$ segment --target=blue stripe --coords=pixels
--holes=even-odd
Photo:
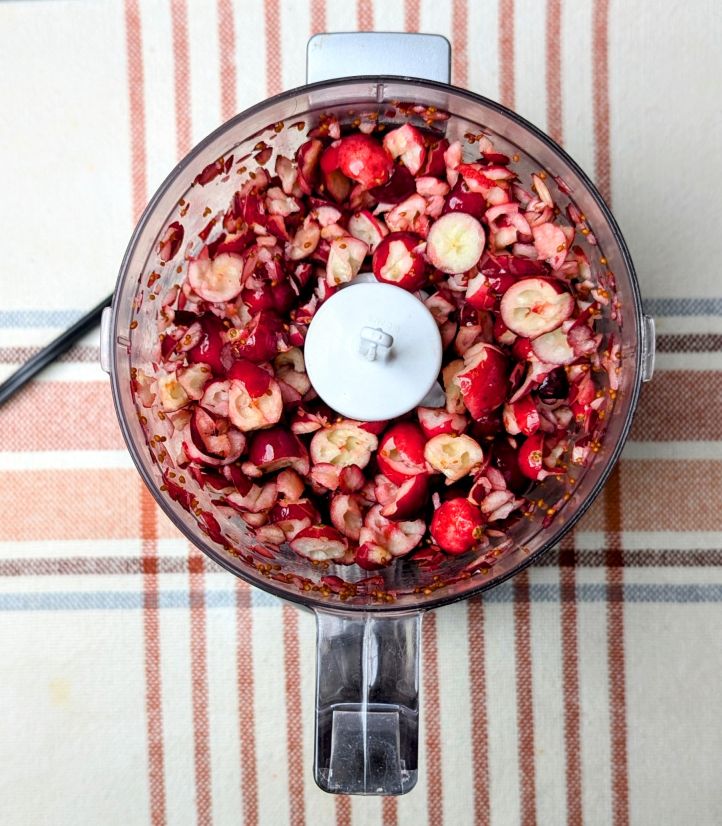
[[[650,315],[659,317],[676,316],[713,316],[722,315],[722,297],[715,297],[711,298],[644,298],[643,303],[645,311]]]
[[[29,310],[0,310],[0,328],[32,328],[52,327],[64,328],[69,326],[81,317],[86,311],[70,309],[66,310],[42,310],[33,309]]]
[[[0,594],[0,610],[11,611],[114,610],[140,610],[144,605],[144,595],[140,592],[105,591],[101,592],[69,592],[13,593]],[[624,602],[629,603],[675,604],[690,603],[722,603],[722,584],[634,584],[623,585]],[[188,609],[190,602],[188,590],[165,590],[158,593],[158,604],[161,609],[179,608]],[[231,608],[236,605],[236,592],[232,590],[212,590],[205,593],[205,604],[208,609]],[[604,583],[578,585],[576,591],[578,600],[582,602],[603,602],[607,600],[607,587]],[[532,584],[530,589],[532,602],[553,603],[560,601],[560,587],[555,584]],[[506,583],[484,594],[484,601],[491,603],[510,603],[515,598],[512,583]],[[252,605],[259,608],[280,607],[283,601],[254,589]]]
[[[646,298],[643,303],[646,313],[658,317],[679,316],[715,316],[722,315],[722,297],[700,298]],[[24,310],[0,310],[0,328],[67,327],[83,315],[87,310],[72,309],[56,310],[28,309]]]

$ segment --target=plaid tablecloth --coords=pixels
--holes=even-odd
[[[558,552],[488,597],[440,610],[423,623],[421,782],[406,798],[336,799],[317,790],[311,778],[314,672],[313,618],[239,583],[190,548],[154,505],[125,453],[93,334],[0,410],[0,822],[3,826],[147,824],[412,824],[722,824],[722,447],[722,284],[719,273],[719,225],[722,209],[721,6],[715,3],[630,0],[358,0],[152,0],[0,3],[0,130],[2,261],[0,268],[0,375],[5,375],[110,290],[134,219],[175,160],[225,118],[268,95],[303,82],[305,41],[313,31],[368,29],[439,31],[453,44],[453,81],[510,105],[561,141],[609,197],[634,255],[647,307],[659,324],[657,376],[644,392],[630,443],[604,495]]]

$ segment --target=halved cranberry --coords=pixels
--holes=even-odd
[[[265,310],[271,310],[283,316],[296,302],[298,295],[289,282],[285,279],[278,283],[267,283],[262,286],[251,289],[244,288],[241,293],[241,298],[252,313],[256,313]]]
[[[269,516],[270,521],[280,527],[286,540],[291,540],[303,530],[320,521],[320,515],[311,501],[307,499],[291,503],[277,503],[271,510]]]
[[[529,479],[534,480],[542,480],[548,475],[543,465],[544,434],[538,433],[529,437],[522,443],[517,456],[517,460],[519,468],[522,474]]]
[[[370,190],[370,194],[381,203],[388,204],[397,204],[403,201],[412,195],[416,190],[416,186],[414,178],[410,171],[402,164],[397,164],[394,168],[393,174],[387,183],[382,186],[375,187]]]
[[[388,564],[395,557],[403,556],[409,553],[419,544],[425,532],[426,526],[424,520],[402,521],[394,522],[383,516],[380,505],[376,505],[366,514],[359,538],[359,547],[356,558],[357,565],[368,570],[380,568]]]
[[[396,521],[408,520],[418,516],[426,504],[428,495],[428,475],[420,474],[406,480],[398,487],[393,499],[384,506],[381,512],[384,517]]]
[[[269,361],[280,351],[287,349],[288,345],[287,332],[280,317],[271,311],[261,311],[254,316],[235,340],[231,342],[231,350],[234,357],[246,359],[255,362]]]
[[[503,418],[504,425],[507,432],[512,435],[523,434],[529,436],[536,432],[540,426],[540,418],[538,409],[531,395],[527,394],[514,402],[508,402],[504,405]]]
[[[217,419],[200,407],[196,405],[190,419],[188,430],[189,437],[183,443],[184,450],[189,460],[214,466],[218,466],[234,462],[238,459],[245,448],[246,442],[245,436],[235,428],[230,427],[227,419]]]
[[[503,429],[501,413],[498,408],[481,415],[471,423],[469,430],[470,434],[477,440],[486,439],[493,437]]]
[[[425,160],[419,172],[419,176],[431,176],[439,178],[444,176],[446,171],[446,166],[444,154],[449,147],[449,141],[444,138],[429,144],[427,148],[427,152]]]
[[[545,262],[538,260],[534,260],[511,255],[493,255],[489,254],[482,259],[480,270],[491,280],[508,274],[516,278],[537,275],[545,275],[549,273],[549,269]]]
[[[373,255],[372,266],[374,274],[379,281],[392,284],[412,292],[420,288],[426,280],[427,270],[427,265],[422,252],[423,240],[420,236],[410,232],[393,232],[382,239]]]
[[[345,555],[349,546],[348,539],[334,528],[323,525],[309,527],[301,531],[290,543],[292,549],[299,555],[314,561],[336,561]]]
[[[464,356],[464,369],[456,376],[455,381],[461,392],[465,404],[474,419],[500,406],[505,400],[507,391],[508,359],[496,346],[482,342],[473,346]]]
[[[466,416],[456,413],[451,413],[443,408],[430,408],[418,407],[417,412],[420,425],[427,439],[431,439],[435,436],[443,434],[460,434],[467,428],[468,421]]]
[[[237,193],[235,200],[235,213],[242,222],[247,225],[251,225],[256,224],[260,226],[264,226],[266,217],[265,207],[261,196],[256,190],[252,190],[244,195]]]
[[[340,493],[333,496],[329,509],[331,520],[335,528],[354,542],[358,541],[363,523],[363,515],[362,502],[358,496]]]
[[[442,214],[454,212],[461,212],[470,214],[478,219],[482,218],[486,209],[486,201],[483,195],[477,192],[472,192],[464,180],[461,176],[454,185],[446,198]]]
[[[343,467],[338,474],[339,488],[343,493],[352,493],[362,489],[367,480],[362,470],[359,466],[352,464]]]
[[[253,398],[257,398],[266,393],[272,381],[273,377],[268,371],[245,359],[239,359],[233,363],[227,373],[227,378],[240,380],[244,383],[249,394]]]
[[[213,471],[206,467],[190,464],[187,469],[190,474],[201,488],[209,487],[217,491],[230,490],[232,485],[227,478],[220,473]]]
[[[163,237],[159,243],[158,250],[158,254],[161,261],[167,262],[173,259],[181,246],[184,236],[184,227],[176,221],[169,224]]]
[[[250,444],[248,454],[249,460],[262,474],[290,467],[303,476],[307,475],[310,467],[307,450],[295,434],[283,427],[274,427],[267,430],[260,430],[253,434]]]
[[[417,174],[423,165],[426,157],[426,148],[424,138],[421,132],[407,122],[400,127],[386,133],[383,139],[383,147],[394,159],[398,158],[413,175]]]
[[[311,139],[300,146],[296,153],[296,160],[298,167],[298,182],[301,189],[306,195],[310,194],[316,186],[318,182],[319,171],[318,167],[323,145],[321,141],[316,139]]]
[[[188,352],[188,358],[191,363],[204,363],[209,365],[214,374],[218,376],[224,374],[224,368],[221,358],[221,351],[224,345],[224,336],[226,328],[221,320],[216,316],[209,313],[202,316],[199,320],[203,333],[203,337],[199,343]]]
[[[379,444],[377,459],[381,471],[393,482],[400,485],[409,478],[426,472],[424,456],[424,448],[426,444],[426,439],[420,428],[412,423],[403,422],[395,425],[384,435]]]
[[[520,470],[517,457],[518,449],[512,446],[507,438],[501,438],[493,443],[491,464],[501,472],[508,488],[518,494],[524,493],[529,488],[529,480]]]

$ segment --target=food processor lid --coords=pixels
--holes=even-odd
[[[401,416],[421,403],[435,384],[441,367],[442,343],[438,327],[431,313],[417,297],[399,286],[375,282],[350,283],[326,300],[312,319],[305,342],[304,355],[308,376],[316,392],[332,409],[349,418],[364,421],[383,421]]]

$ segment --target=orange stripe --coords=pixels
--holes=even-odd
[[[607,633],[609,682],[612,812],[614,826],[625,826],[629,823],[626,699],[626,669],[624,643],[623,569],[621,565],[621,535],[623,516],[621,506],[622,466],[618,463],[606,485],[604,502],[607,554]],[[606,200],[611,201],[611,170],[609,116],[608,18],[609,14],[608,0],[595,0],[593,10],[593,68],[596,183]],[[657,489],[660,483],[660,471],[669,469],[669,464],[654,463],[654,482]],[[676,501],[680,482],[678,477],[674,496],[666,501]],[[657,495],[648,498],[654,503],[657,499]],[[675,510],[667,507],[664,512]]]
[[[573,530],[564,537],[559,546],[562,673],[564,708],[565,765],[567,826],[583,826],[579,681],[577,605],[576,600],[576,558],[574,534]],[[562,0],[547,0],[546,49],[547,132],[559,143],[563,143],[563,104],[561,80],[561,22]]]
[[[623,509],[619,516],[621,531],[722,531],[722,510],[719,506],[719,497],[702,495],[697,497],[680,496],[680,491],[722,491],[722,461],[695,459],[636,460],[624,459],[620,462]],[[605,499],[600,496],[581,520],[579,529],[585,531],[608,531],[605,513]]]
[[[576,561],[574,535],[572,530],[562,541],[560,547],[560,571],[562,670],[564,705],[564,728],[566,763],[566,786],[567,826],[582,826],[583,821],[582,802],[580,728],[578,650],[577,623],[576,582],[575,565]]]
[[[227,120],[236,114],[236,61],[235,57],[236,43],[232,0],[218,0],[218,21],[221,99],[221,116],[223,121]]]
[[[164,771],[163,717],[162,704],[158,594],[156,510],[155,503],[146,487],[142,486],[140,490],[140,527],[142,540],[143,586],[144,605],[143,616],[145,680],[146,686],[146,722],[148,745],[148,772],[151,814],[151,823],[155,826],[163,826],[166,821]]]
[[[7,518],[0,520],[0,541],[43,539],[115,539],[138,538],[136,502],[141,481],[134,468],[121,469],[70,469],[4,471],[0,492],[0,508]],[[722,511],[715,496],[679,497],[680,490],[722,491],[722,460],[623,460],[621,464],[624,508],[622,529],[641,531],[722,531]],[[581,521],[580,529],[586,531],[605,530],[604,501],[600,498]],[[164,514],[158,513],[158,535],[162,538],[178,538],[178,531]],[[104,502],[104,508],[89,507],[89,502]]]
[[[189,573],[190,632],[191,658],[191,678],[194,738],[194,766],[196,793],[196,815],[198,826],[209,826],[212,822],[212,804],[208,704],[208,684],[206,650],[206,612],[204,586],[204,555],[194,546],[190,544],[188,557]]]
[[[189,582],[191,666],[191,689],[193,714],[194,764],[196,819],[199,826],[209,826],[212,822],[212,804],[208,706],[208,689],[206,647],[206,621],[203,564],[203,560],[199,551],[192,544],[189,548]],[[190,67],[186,0],[172,0],[171,7],[173,48],[177,153],[181,158],[191,149]]]
[[[142,40],[140,14],[138,0],[125,0],[125,11],[127,67],[129,98],[131,154],[132,202],[133,220],[137,220],[145,206],[147,198],[146,158],[145,135],[144,76],[142,50]]]
[[[500,69],[499,98],[501,103],[510,108],[514,108],[515,92],[514,54],[514,0],[499,0],[498,12],[499,16],[499,43]]]
[[[177,154],[180,159],[190,151],[192,143],[190,92],[190,78],[188,32],[186,0],[171,0],[172,33],[174,66],[174,80]]]
[[[284,631],[284,660],[287,721],[288,783],[291,826],[302,826],[305,822],[304,775],[302,744],[302,731],[299,647],[298,622],[295,608],[284,605],[283,609]],[[281,91],[280,32],[280,5],[278,0],[265,0],[266,78],[267,90],[269,94],[275,94]]]
[[[562,108],[561,75],[561,16],[562,0],[548,0],[546,12],[546,80],[547,102],[547,131],[551,137],[559,143],[563,141]]]
[[[291,826],[303,826],[305,822],[304,782],[305,768],[303,764],[303,734],[301,704],[298,619],[295,607],[284,605],[283,610],[284,634],[284,652],[287,734],[289,806]]]
[[[29,383],[0,408],[0,431],[2,438],[0,445],[3,450],[34,451],[84,449],[104,450],[122,449],[124,444],[112,406],[110,385],[108,381],[92,382],[44,381]]]
[[[282,89],[281,52],[280,21],[280,0],[265,0],[265,32],[266,54],[266,79],[267,91],[269,95],[278,94]]]
[[[418,32],[420,28],[420,0],[405,0],[404,6],[405,24],[405,31],[410,32]]]
[[[398,802],[396,797],[384,797],[382,800],[382,820],[383,826],[398,826]]]
[[[532,679],[530,593],[528,572],[524,571],[514,579],[514,608],[516,677],[519,777],[521,820],[522,826],[534,826],[536,822],[535,757],[534,721]],[[499,0],[500,102],[510,108],[514,107],[515,94],[514,5],[513,0]]]
[[[722,418],[719,414],[719,402],[722,398],[722,371],[691,371],[671,370],[663,372],[663,379],[656,388],[646,384],[641,393],[639,406],[635,415],[631,438],[640,441],[670,441],[701,440],[722,441]],[[700,388],[705,388],[705,392],[699,392]]]
[[[472,761],[474,768],[474,823],[478,826],[490,823],[489,771],[488,758],[486,680],[485,671],[485,651],[483,602],[481,598],[476,597],[469,600],[467,608],[469,649],[469,667],[471,702],[472,734]]]
[[[240,758],[244,826],[258,826],[258,791],[254,709],[253,619],[253,613],[251,603],[251,587],[239,578],[236,583],[237,666],[239,732],[241,753]]]
[[[608,30],[609,0],[595,0],[593,8],[593,104],[595,143],[595,171],[596,183],[603,197],[609,202],[611,198],[611,168],[610,153],[608,67]]]
[[[529,578],[528,572],[524,571],[514,579],[514,608],[517,696],[517,715],[521,805],[521,823],[525,826],[534,826],[536,822],[535,763],[534,717],[533,706],[530,597]]]
[[[429,612],[424,615],[422,633],[423,639],[424,713],[426,732],[427,802],[428,822],[429,826],[440,826],[443,821],[443,800],[441,754],[442,743],[440,725],[440,710],[436,618],[434,612]]]
[[[326,28],[326,4],[325,0],[311,0],[311,33],[313,34],[325,32]]]
[[[625,529],[647,530],[722,531],[722,509],[720,505],[718,492],[722,490],[722,462],[713,460],[697,460],[691,461],[671,460],[622,460],[619,471],[620,477],[617,482],[623,493],[624,508],[621,513],[616,503],[612,503],[615,510],[615,531]],[[689,497],[681,494],[686,491],[697,491],[700,495]],[[607,530],[612,531],[607,520]]]
[[[139,491],[143,484],[135,469],[7,471],[3,473],[3,483],[0,487],[0,510],[6,517],[0,521],[0,541],[63,539],[121,539],[138,537],[137,506]],[[158,536],[177,538],[178,531],[166,517],[156,518]],[[95,507],[92,503],[103,503],[103,507]]]
[[[468,35],[467,26],[468,10],[466,0],[453,0],[452,9],[453,54],[452,63],[453,77],[452,82],[459,86],[465,87],[468,82],[468,67],[467,44]]]
[[[338,795],[335,798],[335,810],[336,826],[351,826],[352,822],[351,797]]]
[[[96,474],[71,472],[48,474],[46,478],[62,481],[57,490],[67,495],[69,486],[71,495],[65,502],[81,507],[81,513],[94,512],[95,508],[87,507],[87,493],[92,491],[96,501],[118,503],[118,494],[134,493],[131,507],[122,510],[125,516],[132,516],[139,503],[142,550],[144,607],[143,615],[145,683],[146,687],[146,724],[148,747],[148,776],[151,820],[152,826],[164,826],[166,819],[164,769],[163,719],[162,708],[157,561],[158,509],[150,493],[137,479],[120,489],[106,484],[106,490],[86,484],[91,480],[106,482],[117,477],[117,473],[107,472]],[[137,0],[125,0],[126,50],[129,99],[131,151],[132,204],[134,221],[139,217],[147,198],[144,91],[141,20]],[[63,508],[62,515],[45,535],[59,540],[56,527],[63,525],[73,531],[78,529],[78,522]],[[100,531],[98,538],[110,538],[118,520],[109,520],[105,513],[105,528]],[[80,430],[96,430],[104,420],[114,418],[109,415],[96,418],[94,428],[83,426]],[[72,498],[73,482],[85,481],[82,492],[76,488],[77,498]],[[41,487],[27,492],[29,502],[33,501]],[[52,520],[52,513],[43,508],[44,515]],[[78,408],[88,415],[88,409],[79,404]],[[21,509],[5,512],[22,513]],[[18,522],[21,526],[25,520],[19,518]],[[29,387],[27,396],[35,389]],[[23,485],[13,485],[14,490]]]
[[[357,0],[357,22],[358,30],[363,31],[372,31],[374,28],[374,13],[372,0]]]
[[[626,826],[629,822],[626,699],[626,678],[623,587],[624,571],[621,565],[621,526],[622,518],[621,495],[621,469],[617,464],[606,484],[605,495],[607,534],[607,631],[609,686],[613,826]]]

